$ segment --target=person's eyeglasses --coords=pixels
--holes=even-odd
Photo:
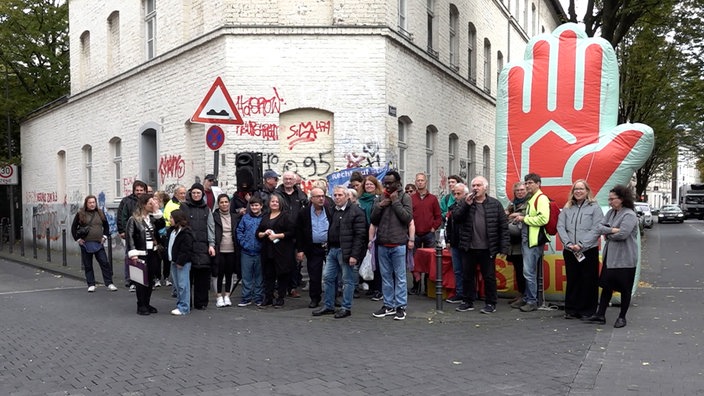
[[[608,201],[611,201],[616,200],[621,198],[615,197],[610,197],[609,196]]]
[[[455,196],[460,196],[463,194],[461,192],[457,192],[452,194]]]

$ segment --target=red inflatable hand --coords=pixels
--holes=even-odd
[[[614,51],[609,43],[600,38],[589,38],[576,24],[563,24],[551,35],[540,35],[529,42],[524,62],[509,65],[501,72],[497,110],[497,195],[504,200],[511,199],[512,185],[530,172],[541,175],[543,192],[563,206],[568,196],[571,185],[576,179],[586,179],[601,205],[605,207],[608,190],[615,184],[628,183],[634,171],[646,161],[652,150],[654,139],[652,129],[642,124],[629,124],[617,125],[618,99],[618,68]]]

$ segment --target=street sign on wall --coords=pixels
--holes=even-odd
[[[18,170],[16,165],[8,165],[0,167],[0,185],[18,185],[19,180],[18,175]]]

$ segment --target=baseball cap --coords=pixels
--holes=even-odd
[[[269,169],[270,170],[266,170],[263,175],[263,179],[274,178],[278,179],[281,176],[278,174],[273,170]]]

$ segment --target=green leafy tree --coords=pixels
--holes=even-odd
[[[70,88],[69,77],[68,2],[63,0],[3,0],[0,4],[0,74],[0,79],[4,79],[4,93],[0,95],[0,112],[10,120],[12,156],[8,150],[8,144],[0,144],[0,163],[19,162],[19,121],[31,112],[67,94]]]

